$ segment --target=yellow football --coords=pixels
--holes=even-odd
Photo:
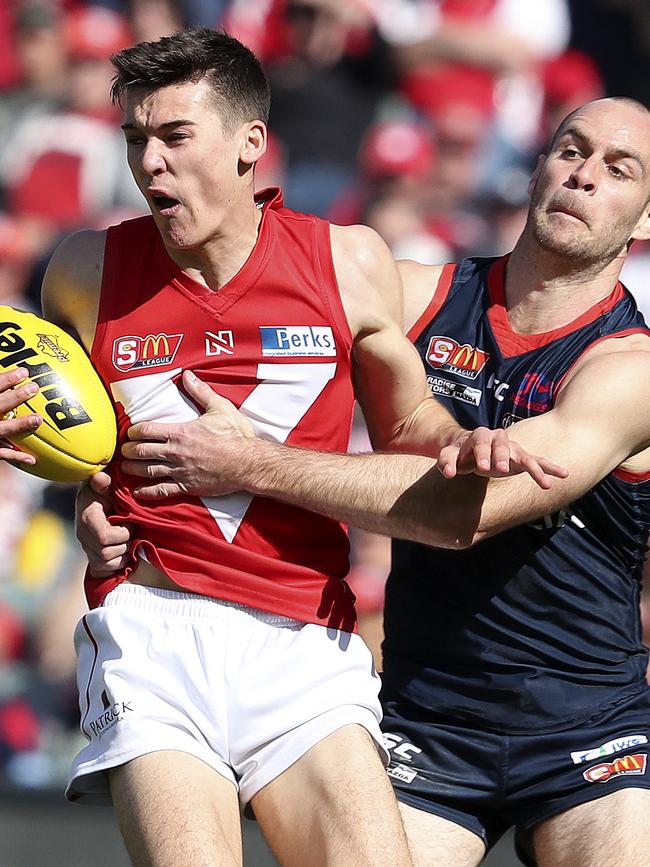
[[[116,446],[116,420],[113,406],[105,388],[82,346],[61,328],[31,313],[0,305],[0,370],[10,370],[19,367],[27,369],[29,379],[39,386],[39,392],[12,412],[19,416],[37,412],[44,420],[35,431],[18,435],[11,440],[16,447],[36,457],[36,465],[17,464],[21,469],[45,479],[64,482],[80,481],[104,468],[112,457]]]

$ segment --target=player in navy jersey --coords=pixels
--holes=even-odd
[[[564,120],[534,172],[528,221],[511,256],[496,260],[467,260],[447,270],[404,263],[407,324],[426,365],[430,387],[463,424],[516,425],[517,439],[533,453],[547,454],[571,472],[547,491],[523,477],[489,480],[463,474],[467,457],[462,443],[436,461],[409,455],[327,455],[241,436],[238,416],[224,403],[218,440],[216,418],[200,445],[212,458],[209,471],[197,473],[189,457],[141,443],[124,447],[130,470],[154,478],[144,485],[143,497],[202,487],[216,494],[241,489],[295,503],[368,530],[397,536],[387,593],[384,688],[385,732],[393,757],[390,773],[400,798],[415,864],[475,865],[507,826],[516,825],[521,855],[531,864],[578,867],[650,863],[649,802],[650,691],[643,679],[647,660],[639,623],[639,582],[650,522],[650,342],[647,327],[618,276],[631,241],[650,238],[650,112],[633,100],[618,98],[587,103]]]

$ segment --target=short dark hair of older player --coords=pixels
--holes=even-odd
[[[232,129],[241,123],[254,120],[268,121],[270,105],[270,89],[260,62],[250,49],[229,34],[204,27],[193,27],[152,42],[141,42],[112,56],[111,61],[116,70],[111,90],[112,101],[122,104],[124,94],[131,89],[157,90],[170,85],[206,80],[213,89],[216,103],[226,127]]]

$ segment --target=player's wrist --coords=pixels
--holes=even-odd
[[[281,489],[283,454],[286,454],[287,448],[276,443],[261,439],[257,437],[241,438],[238,444],[238,455],[234,472],[241,489],[258,496],[272,496],[279,493]]]
[[[449,424],[444,426],[439,429],[437,438],[438,444],[438,458],[442,450],[451,445],[462,443],[471,432],[451,420]]]

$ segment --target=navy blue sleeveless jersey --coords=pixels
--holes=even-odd
[[[433,711],[475,721],[501,732],[552,731],[581,721],[629,695],[643,690],[648,650],[642,645],[639,606],[640,577],[650,524],[650,473],[642,477],[615,470],[568,508],[530,525],[519,526],[462,551],[441,550],[403,541],[393,542],[393,567],[387,585],[384,654],[384,698],[402,698]],[[456,267],[447,265],[431,303],[410,334],[425,363],[430,387],[464,427],[501,427],[550,410],[562,380],[585,351],[601,340],[648,330],[631,296],[620,283],[612,294],[567,326],[545,334],[518,335],[509,327],[504,298],[505,259],[466,259]],[[445,509],[443,501],[431,507]]]

